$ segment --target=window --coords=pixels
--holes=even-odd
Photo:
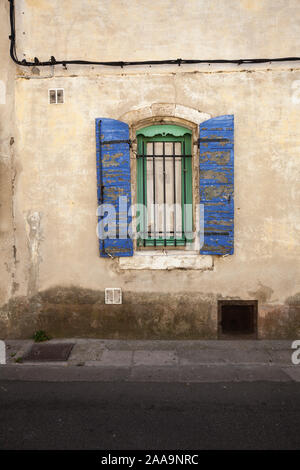
[[[49,89],[48,92],[49,100],[49,104],[63,104],[64,102],[64,89]]]
[[[137,132],[138,149],[137,158],[137,195],[138,209],[137,214],[138,218],[137,229],[138,236],[137,247],[182,247],[193,240],[193,218],[192,165],[191,142],[192,131],[183,127],[171,125],[154,125],[142,129]]]
[[[137,202],[142,205],[142,209],[136,211],[137,221],[138,248],[173,248],[189,246],[191,241],[199,240],[199,254],[204,255],[232,255],[234,251],[234,115],[223,115],[199,123],[198,156],[193,165],[191,153],[192,145],[192,134],[189,129],[174,125],[155,125],[146,127],[137,131],[138,151],[133,148],[128,124],[111,118],[96,118],[96,133],[98,224],[99,252],[101,257],[134,257],[134,251],[132,218],[131,193],[136,181],[132,181],[131,172],[131,161],[137,153]],[[192,183],[195,179],[192,174],[192,168],[199,168],[199,177],[196,185],[200,204],[193,209],[193,194]],[[193,222],[193,213],[197,214],[197,218]]]

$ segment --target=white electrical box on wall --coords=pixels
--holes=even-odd
[[[122,304],[122,292],[121,288],[105,288],[105,304]]]

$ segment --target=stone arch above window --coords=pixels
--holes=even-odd
[[[189,107],[177,104],[163,103],[155,103],[150,106],[130,110],[118,118],[132,126],[133,125],[139,122],[142,126],[144,122],[155,121],[155,118],[173,118],[192,123],[197,125],[209,119],[210,119],[211,115],[207,113],[202,112],[194,108]]]

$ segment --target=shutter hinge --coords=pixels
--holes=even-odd
[[[112,259],[116,258],[106,249],[105,248],[104,253],[110,257]]]
[[[118,140],[104,141],[100,141],[101,145],[112,144],[128,143],[131,148],[132,146],[132,140],[130,139],[126,139],[128,140]]]
[[[198,138],[197,142],[198,146],[199,147],[200,147],[200,143],[217,142],[229,142],[229,139],[225,138]]]

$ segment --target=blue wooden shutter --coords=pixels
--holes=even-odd
[[[200,124],[200,137],[199,141],[200,153],[200,203],[204,204],[204,244],[200,250],[200,254],[220,255],[229,254],[233,254],[234,236],[234,201],[233,197],[234,193],[234,115],[226,115],[214,118]]]
[[[130,151],[129,128],[127,124],[117,120],[106,118],[96,119],[96,149],[97,159],[98,205],[103,204],[111,204],[115,209],[117,218],[116,237],[105,239],[99,239],[100,256],[107,257],[124,257],[133,255],[133,244],[132,240],[129,236],[125,239],[120,238],[120,234],[125,227],[127,234],[127,228],[131,222],[131,215],[128,215],[131,204],[131,187],[130,164]],[[119,206],[119,197],[127,197],[127,203],[124,208]]]

